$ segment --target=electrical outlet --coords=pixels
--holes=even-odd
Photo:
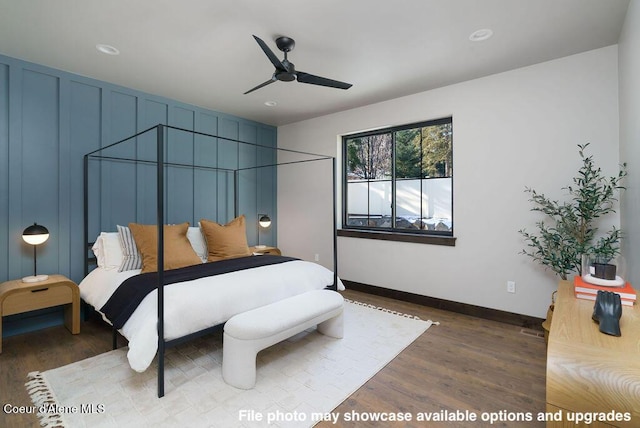
[[[516,285],[515,281],[507,281],[507,292],[511,293],[515,293],[516,291]]]
[[[319,254],[316,253],[314,256],[314,259],[317,263],[319,260]]]

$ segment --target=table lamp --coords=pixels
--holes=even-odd
[[[28,283],[43,281],[48,279],[48,275],[37,275],[37,262],[36,247],[49,239],[49,232],[46,227],[35,223],[27,228],[23,231],[22,237],[25,242],[33,246],[34,256],[34,272],[33,276],[29,276],[22,278],[22,282],[30,282]]]
[[[271,224],[271,220],[269,216],[265,214],[262,214],[259,219],[259,222],[260,226],[264,228],[268,228]]]
[[[259,219],[258,223],[260,227],[258,230],[258,245],[256,245],[256,248],[261,249],[267,247],[264,245],[260,245],[260,228],[264,228],[265,229],[267,228],[271,225],[271,221],[270,217],[266,214],[258,214]]]

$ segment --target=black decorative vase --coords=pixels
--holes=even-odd
[[[599,263],[595,263],[593,264],[595,271],[594,276],[599,279],[612,280],[616,280],[616,265],[611,264]]]

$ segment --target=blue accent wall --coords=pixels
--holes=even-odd
[[[0,55],[0,282],[33,274],[33,248],[22,241],[21,232],[36,221],[50,230],[50,239],[38,248],[38,273],[60,273],[79,283],[83,275],[83,155],[160,123],[276,148],[276,128],[252,121]],[[155,168],[110,164],[91,170],[90,181],[100,182],[100,197],[91,198],[89,210],[95,224],[89,232],[97,235],[99,229],[115,231],[115,224],[126,224],[132,221],[155,223]],[[233,175],[202,170],[178,169],[167,170],[166,218],[168,223],[189,221],[194,225],[201,217],[226,222],[233,217]],[[267,148],[245,145],[169,130],[166,158],[170,161],[233,169],[273,164],[276,160],[275,151]],[[257,213],[265,213],[276,219],[276,168],[268,167],[244,171],[239,174],[239,214],[247,215],[247,234],[250,245],[258,242]],[[4,336],[52,324],[41,320],[42,310],[37,313],[4,317]],[[155,145],[144,142],[152,136],[144,136],[138,141],[115,149],[119,155],[155,159],[155,152],[146,152]],[[276,222],[269,229],[260,231],[260,244],[276,245]],[[49,311],[61,320],[60,311]]]

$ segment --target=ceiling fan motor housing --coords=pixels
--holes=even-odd
[[[290,62],[286,59],[282,60],[282,64],[287,71],[276,70],[275,75],[278,80],[287,82],[292,81],[296,79],[296,73],[294,64]]]
[[[280,81],[284,81],[287,82],[292,81],[296,79],[296,76],[295,72],[283,72],[277,71],[275,74],[276,79]]]

